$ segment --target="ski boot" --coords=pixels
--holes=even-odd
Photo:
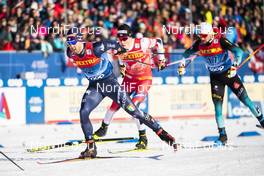
[[[146,149],[147,147],[148,141],[146,135],[146,130],[141,130],[143,131],[139,131],[139,138],[138,143],[134,146],[136,146],[136,149]]]
[[[97,148],[95,144],[94,140],[90,140],[86,141],[87,145],[86,149],[82,152],[81,153],[79,157],[80,159],[91,158],[95,158],[97,154]]]
[[[224,145],[226,144],[228,139],[227,136],[225,129],[225,127],[221,128],[218,128],[219,133],[219,137],[217,141],[215,142],[218,143],[219,143],[219,142]]]
[[[100,128],[96,131],[95,131],[93,135],[94,139],[97,139],[106,135],[107,131],[109,125],[103,122],[102,123],[102,124]]]
[[[175,138],[169,134],[163,129],[162,128],[160,129],[155,133],[160,137],[160,139],[164,141],[169,145],[173,147],[176,152],[179,145],[175,143]]]

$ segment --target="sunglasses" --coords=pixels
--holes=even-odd
[[[121,41],[125,41],[128,40],[128,37],[126,36],[121,36],[117,38]]]
[[[202,38],[205,38],[209,35],[207,34],[200,34],[199,36]]]
[[[69,37],[68,36],[66,41],[68,45],[75,45],[77,42],[76,37],[72,36]]]

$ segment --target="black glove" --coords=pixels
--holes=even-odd
[[[117,49],[117,53],[116,51],[115,55],[119,55],[127,52],[127,50],[121,46]]]
[[[167,64],[167,59],[164,58],[164,59],[158,61],[157,65],[158,69],[158,71],[160,71],[166,68]]]
[[[125,64],[121,64],[120,67],[120,73],[122,77],[124,77],[126,72],[126,68]]]

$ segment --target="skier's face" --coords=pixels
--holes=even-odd
[[[200,34],[199,36],[202,42],[205,43],[209,42],[211,39],[212,41],[213,35],[214,34]]]
[[[126,49],[130,48],[132,42],[131,41],[132,38],[129,36],[125,36],[127,35],[123,36],[118,36],[118,40],[122,47],[126,48]]]
[[[73,35],[68,35],[67,37],[67,41],[66,41],[68,46],[70,49],[72,51],[77,54],[80,54],[83,48],[83,46],[81,42],[80,42],[76,39],[76,35],[72,34]]]

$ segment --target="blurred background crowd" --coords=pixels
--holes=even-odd
[[[95,27],[101,27],[101,34],[95,35],[87,35],[92,40],[97,40],[101,38],[116,38],[117,26],[123,23],[131,24],[134,34],[138,36],[155,37],[162,37],[166,47],[172,49],[181,49],[190,47],[195,37],[191,35],[187,35],[183,33],[171,34],[166,33],[163,26],[188,26],[198,24],[203,21],[207,21],[215,26],[222,27],[232,27],[232,33],[225,36],[232,42],[237,43],[244,48],[250,47],[255,48],[264,42],[264,13],[263,15],[264,7],[263,0],[165,0],[81,0],[62,0],[58,1],[54,0],[0,0],[0,50],[25,50],[29,51],[36,50],[40,50],[46,53],[63,51],[64,45],[62,40],[63,34],[59,35],[46,31],[39,33],[32,33],[32,26],[37,27],[53,27],[66,25],[82,27],[87,27],[91,30]]]

